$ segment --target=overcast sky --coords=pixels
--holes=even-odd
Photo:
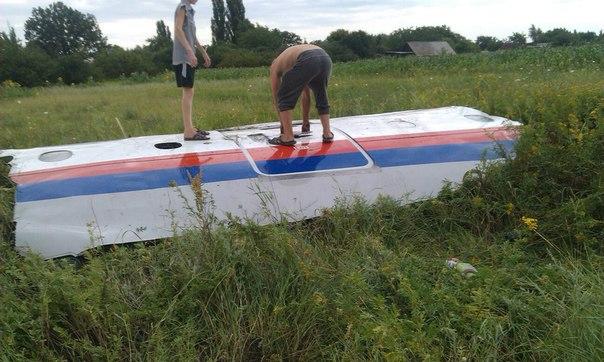
[[[331,31],[342,28],[349,30],[364,30],[370,33],[389,33],[399,28],[429,25],[448,25],[453,30],[472,40],[479,35],[490,35],[503,38],[515,32],[526,32],[532,23],[544,30],[562,27],[572,30],[598,32],[604,29],[604,0],[510,0],[506,1],[480,0],[324,0],[320,1],[300,0],[246,0],[245,4],[248,18],[253,22],[274,28],[295,32],[308,41],[324,39]],[[124,0],[62,0],[69,6],[96,16],[102,31],[111,44],[116,44],[127,48],[142,44],[155,33],[155,21],[163,20],[172,27],[174,9],[179,0],[136,1]],[[6,30],[9,25],[15,28],[19,37],[23,38],[24,21],[31,15],[32,8],[39,6],[45,7],[54,1],[34,0],[0,0],[0,30]],[[211,43],[210,21],[211,15],[211,1],[201,0],[196,4],[199,39],[206,43]]]

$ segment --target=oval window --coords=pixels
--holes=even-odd
[[[53,151],[44,153],[39,156],[39,160],[45,162],[58,162],[66,160],[70,158],[74,154],[70,151],[66,150],[61,150],[57,151]]]
[[[182,144],[177,142],[166,142],[168,143],[163,143],[155,144],[155,146],[156,148],[164,150],[177,149],[182,147]]]

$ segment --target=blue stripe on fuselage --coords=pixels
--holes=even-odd
[[[265,174],[274,175],[294,173],[333,170],[366,166],[370,163],[361,152],[332,154],[317,156],[280,159],[257,161],[255,163],[260,171]]]
[[[410,165],[453,162],[473,161],[480,160],[483,156],[487,159],[495,159],[500,158],[493,141],[488,142],[455,144],[401,148],[374,150],[368,152],[376,165],[380,167],[390,167]],[[508,140],[504,141],[498,141],[497,144],[501,145],[506,152],[510,152],[513,148],[515,141]]]
[[[124,192],[166,188],[173,184],[179,186],[189,185],[191,178],[201,174],[202,183],[209,183],[251,178],[256,178],[257,174],[247,161],[212,165],[153,170],[133,173],[114,174],[85,177],[62,180],[53,180],[39,183],[19,185],[17,189],[16,202],[25,202],[62,198],[76,196]]]
[[[198,175],[201,171],[203,183],[210,183],[255,178],[259,176],[248,162],[235,162],[197,167],[186,167],[170,169],[160,169],[141,172],[93,176],[18,185],[16,195],[16,202],[28,202],[78,196],[148,190],[168,187],[172,184],[182,186],[190,184],[190,178]],[[386,167],[438,163],[470,161],[476,161],[482,158],[491,159],[499,158],[492,142],[456,144],[375,150],[367,152],[378,167]],[[365,166],[368,161],[359,153],[346,153],[333,155],[294,158],[278,160],[256,161],[257,166],[263,173],[277,175],[286,173],[305,172]],[[508,151],[512,149],[515,141],[498,141]]]

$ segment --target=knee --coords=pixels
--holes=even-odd
[[[330,106],[328,105],[324,105],[320,106],[317,106],[317,110],[319,115],[326,115],[330,113]]]
[[[192,99],[194,95],[194,89],[192,88],[183,88],[183,98],[186,99]]]
[[[280,112],[287,111],[294,109],[296,105],[297,101],[297,99],[294,99],[293,101],[290,99],[279,99],[278,104],[278,108]]]

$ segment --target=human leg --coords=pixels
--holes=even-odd
[[[332,63],[330,57],[321,57],[319,61],[321,70],[320,73],[309,82],[309,86],[312,90],[315,98],[316,107],[320,116],[323,129],[323,139],[328,141],[333,139],[333,134],[330,127],[330,107],[327,92],[328,83],[331,73]]]
[[[281,125],[281,129],[282,139],[286,141],[294,140],[292,125],[293,117],[293,111],[302,92],[308,81],[308,77],[302,64],[296,64],[292,69],[283,75],[278,93],[278,106]]]
[[[194,94],[194,88],[183,87],[182,96],[182,100],[181,105],[182,109],[184,132],[184,138],[193,138],[197,131],[193,125],[192,118],[192,106]]]
[[[292,124],[293,120],[293,110],[286,110],[280,112],[280,120],[283,128],[283,132],[281,136],[283,141],[289,141],[294,140],[293,128]]]
[[[302,122],[301,133],[309,133],[311,129],[309,120],[310,114],[310,89],[307,87],[305,87],[302,93],[302,98],[301,102],[302,108]]]

